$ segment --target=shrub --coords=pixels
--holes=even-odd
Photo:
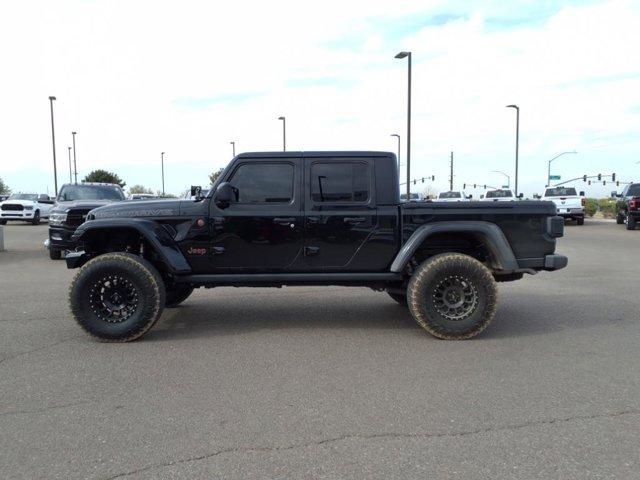
[[[598,208],[599,210],[605,218],[615,218],[615,210],[616,200],[608,198],[598,199]]]
[[[597,212],[598,208],[598,200],[594,198],[588,198],[586,199],[585,210],[585,214],[589,217],[593,217],[596,212]]]

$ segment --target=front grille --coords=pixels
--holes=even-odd
[[[83,210],[74,210],[67,212],[67,219],[65,225],[71,227],[76,227],[81,225],[86,219],[87,213],[89,212],[88,208]]]
[[[3,204],[0,208],[4,211],[22,211],[24,210],[24,206],[20,204],[11,204],[3,203]]]

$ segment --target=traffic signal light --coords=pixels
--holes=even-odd
[[[485,183],[484,188],[485,190],[487,187]]]
[[[604,179],[602,182],[603,187],[605,184],[606,186],[606,182]]]
[[[417,181],[416,182],[415,178],[413,182],[414,184],[415,186]]]
[[[620,184],[620,182],[618,181],[616,181],[616,186],[619,186]]]
[[[591,185],[591,180],[589,180],[588,183],[588,185]]]
[[[434,181],[435,180],[435,176],[432,175],[431,180]]]
[[[601,181],[602,177],[601,173],[600,175],[599,173],[597,176],[598,181]]]
[[[425,181],[425,179],[423,176],[422,178],[422,183],[426,182]]]
[[[476,187],[476,184],[474,182],[473,186],[475,190]]]
[[[466,189],[466,183],[463,183],[463,189]]]
[[[611,178],[611,179],[614,183],[616,180],[616,174],[614,173],[612,173]]]
[[[587,175],[583,175],[583,182],[586,182],[587,180]]]

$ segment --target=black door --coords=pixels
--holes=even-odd
[[[373,160],[366,158],[305,158],[305,222],[304,259],[306,266],[313,270],[324,270],[334,268],[345,270],[357,269],[355,259],[359,251],[375,230],[377,221],[373,176]]]
[[[210,254],[212,265],[215,270],[241,270],[253,272],[282,270],[292,264],[301,252],[303,230],[301,200],[301,160],[297,158],[247,159],[239,163],[225,180],[238,189],[239,195],[238,201],[231,203],[226,209],[220,209],[212,200],[211,207],[211,220],[212,236]]]

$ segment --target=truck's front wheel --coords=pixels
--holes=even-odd
[[[165,286],[159,273],[149,262],[135,255],[124,253],[109,253],[98,256],[86,263],[80,270],[72,282],[69,293],[71,311],[78,324],[89,334],[103,342],[127,342],[138,338],[148,331],[160,316],[165,304]]]
[[[489,325],[495,314],[497,303],[497,287],[491,271],[477,260],[467,255],[455,253],[447,253],[434,256],[422,263],[415,271],[408,285],[407,296],[409,308],[416,321],[433,336],[443,339],[467,339],[478,335]]]

